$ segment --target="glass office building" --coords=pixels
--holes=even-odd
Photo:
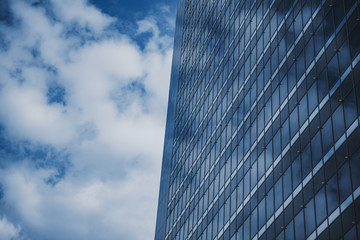
[[[155,240],[202,240],[207,239],[236,240],[261,239],[360,239],[360,30],[360,1],[356,0],[179,0],[162,171]]]

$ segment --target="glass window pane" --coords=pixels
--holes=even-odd
[[[317,226],[319,226],[325,218],[327,213],[326,212],[326,208],[325,191],[323,187],[315,196],[315,202],[316,218],[316,222]]]
[[[306,56],[305,61],[306,67],[308,67],[314,58],[314,52],[313,39],[310,39],[307,44],[305,48],[305,52]]]
[[[281,129],[282,137],[282,148],[286,148],[285,147],[289,142],[289,127],[290,129],[289,123],[289,119],[287,119],[283,124]]]
[[[343,110],[342,105],[340,105],[333,114],[332,119],[333,120],[334,134],[335,142],[337,141],[344,132],[345,131],[344,120]]]
[[[294,239],[294,232],[293,221],[291,221],[287,226],[285,230],[285,239]]]
[[[298,115],[297,108],[295,108],[290,115],[290,128],[291,138],[293,137],[298,130],[299,129],[298,122]]]
[[[293,184],[293,189],[295,189],[298,185],[300,182],[302,178],[301,177],[301,166],[300,157],[299,157],[293,162],[292,167]]]
[[[273,139],[273,143],[274,143],[273,147],[274,151],[274,159],[276,159],[280,153],[281,149],[280,134],[280,129],[275,135]]]
[[[288,199],[287,198],[290,194],[292,192],[292,188],[291,173],[291,167],[289,167],[285,172],[283,177],[284,181],[283,180],[284,188],[284,199]]]
[[[271,165],[273,161],[272,148],[272,141],[270,141],[270,143],[266,146],[265,153],[266,165],[266,169],[268,169]]]
[[[236,189],[237,195],[237,206],[238,208],[243,201],[243,180],[241,180]]]
[[[324,44],[324,35],[322,26],[321,24],[317,30],[316,29],[315,36],[315,53],[317,54],[323,46]]]
[[[340,73],[343,73],[349,65],[351,61],[350,56],[349,47],[347,41],[345,41],[339,50],[339,56],[340,62],[339,60],[340,68]]]
[[[305,210],[305,221],[306,233],[306,237],[307,237],[312,233],[315,228],[315,216],[314,205],[314,201],[312,200],[306,205]]]
[[[282,80],[280,84],[280,102],[282,103],[284,101],[288,94],[287,85],[287,77],[285,76]]]
[[[248,171],[244,177],[244,195],[245,197],[249,194],[250,190],[250,171]]]
[[[272,96],[272,103],[273,115],[276,112],[279,107],[279,87],[277,87]]]
[[[352,179],[353,189],[356,189],[360,184],[360,151],[359,149],[356,153],[351,156],[350,162],[350,166]]]
[[[307,97],[306,95],[300,100],[299,109],[299,114],[300,126],[302,126],[305,121],[308,117],[307,104]]]
[[[252,190],[255,185],[256,185],[257,181],[257,162],[255,162],[251,167],[251,188]]]
[[[349,95],[345,98],[344,103],[345,120],[346,128],[349,128],[357,116],[356,104],[355,93],[354,95],[354,90],[352,90]]]
[[[329,89],[328,84],[327,74],[326,70],[325,70],[321,72],[318,78],[319,100],[320,103],[324,97],[327,93],[328,94]]]
[[[308,95],[309,110],[309,114],[311,114],[314,110],[315,108],[318,104],[317,98],[318,99],[316,87],[318,87],[315,85],[317,85],[315,81],[314,83],[308,91],[307,95]]]
[[[322,137],[322,144],[325,155],[329,150],[330,148],[333,144],[332,128],[331,123],[331,118],[329,118],[324,125],[321,131]]]
[[[230,200],[231,202],[231,216],[236,210],[236,196],[237,192],[235,189],[231,194]]]
[[[275,193],[275,209],[277,210],[279,206],[280,206],[283,201],[283,199],[282,194],[283,196],[282,187],[282,178],[280,178],[275,184],[275,189],[274,187]]]
[[[304,225],[304,220],[303,211],[301,210],[295,218],[295,239],[297,240],[301,240],[305,239],[304,232],[305,232]]]
[[[274,212],[274,203],[273,188],[271,188],[267,194],[266,199],[267,216],[267,219],[269,219],[272,215]]]
[[[348,196],[351,192],[351,186],[350,177],[349,166],[348,162],[345,162],[345,163],[340,169],[338,172],[338,176],[339,186],[342,186],[339,188],[340,196],[340,202],[343,202]]]
[[[337,55],[335,55],[331,60],[328,65],[328,73],[329,85],[330,89],[331,89],[339,78],[339,74],[338,63]]]
[[[303,151],[301,155],[302,163],[303,179],[311,170],[311,161],[310,148],[310,144],[308,144]]]
[[[320,130],[314,137],[311,141],[311,149],[312,153],[311,155],[313,166],[315,166],[321,158],[322,156],[321,145]]]
[[[243,226],[241,226],[241,227],[237,229],[237,234],[236,232],[237,240],[243,240]]]
[[[260,179],[265,173],[265,167],[264,150],[260,155],[257,162],[258,162],[258,180],[260,180]]]
[[[338,194],[337,179],[336,175],[335,174],[328,182],[326,186],[326,197],[328,209],[328,214],[331,214],[332,212],[339,204]]]
[[[265,209],[266,211],[265,206],[265,198],[259,203],[258,207],[259,205],[259,228],[261,228],[265,223],[266,218],[265,213],[266,213]]]
[[[257,215],[258,217],[257,212],[257,208],[254,208],[256,209],[252,212],[251,217],[251,238],[256,234],[258,230],[257,221],[258,220]]]

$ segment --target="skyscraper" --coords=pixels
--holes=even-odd
[[[221,239],[225,240],[270,239],[360,239],[360,24],[360,1],[356,0],[238,0],[179,0],[162,171],[155,240],[176,240]]]

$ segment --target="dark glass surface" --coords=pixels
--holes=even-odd
[[[211,0],[179,0],[173,64],[171,82],[157,223],[155,239],[195,240],[200,239],[327,239],[331,238],[356,239],[360,237],[359,214],[360,177],[360,85],[359,81],[360,67],[360,2],[353,0],[340,1],[324,0],[294,1],[276,0],[259,1]]]

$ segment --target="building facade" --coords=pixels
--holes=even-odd
[[[192,240],[215,239],[230,240],[267,239],[360,239],[360,38],[360,0],[179,0],[162,170],[155,240]]]

